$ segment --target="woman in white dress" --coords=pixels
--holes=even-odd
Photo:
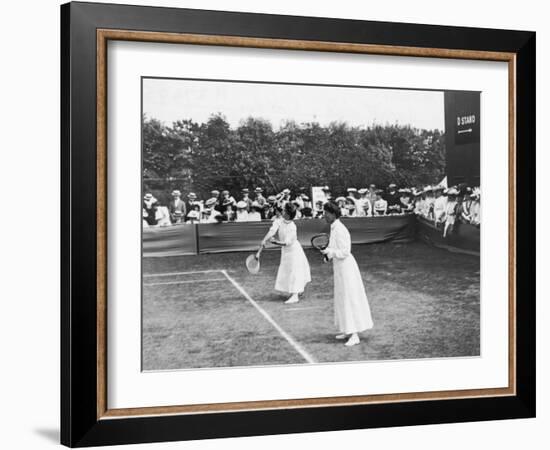
[[[287,294],[291,296],[285,301],[286,305],[299,302],[299,294],[303,293],[306,286],[311,280],[310,267],[306,256],[300,243],[297,238],[297,229],[293,220],[296,214],[296,207],[290,201],[284,205],[281,219],[274,219],[272,226],[262,241],[263,247],[268,241],[281,247],[281,257],[275,284],[275,290]],[[274,238],[276,233],[279,239]]]
[[[328,202],[324,207],[324,218],[330,225],[330,237],[328,247],[322,251],[333,263],[334,285],[334,302],[335,324],[340,332],[335,339],[347,339],[345,346],[357,345],[360,341],[358,333],[373,328],[373,323],[370,308],[357,262],[351,253],[351,239],[349,231],[339,219],[340,211],[339,206]]]

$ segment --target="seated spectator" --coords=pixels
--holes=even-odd
[[[193,209],[187,214],[187,218],[186,223],[189,224],[199,223],[200,221],[200,213],[198,209]]]
[[[463,223],[470,223],[471,219],[471,214],[470,210],[472,202],[471,195],[471,189],[465,191],[462,197],[462,200],[459,206],[459,212],[458,216],[460,221]]]
[[[246,201],[242,200],[238,202],[237,201],[236,207],[237,209],[236,213],[235,222],[244,222],[248,221],[248,205]]]
[[[263,208],[257,201],[253,201],[252,203],[250,213],[249,211],[247,219],[250,223],[250,221],[260,221],[262,220],[262,216],[261,214],[263,210]]]
[[[365,188],[358,189],[358,194],[361,196],[356,201],[356,216],[360,217],[372,216],[372,205],[367,195],[369,190]]]
[[[445,222],[446,207],[447,201],[447,196],[443,195],[445,189],[441,186],[435,186],[433,190],[434,194],[433,214],[434,218],[434,224],[443,223]]]
[[[315,205],[314,216],[316,218],[322,218],[324,215],[324,211],[323,207],[324,203],[322,200],[318,200]]]
[[[158,205],[156,212],[155,217],[157,220],[157,226],[164,227],[173,225],[172,224],[169,209],[165,206]]]
[[[382,198],[382,191],[377,189],[376,194],[376,199],[374,203],[373,209],[374,211],[374,216],[380,216],[385,215],[387,214],[388,204],[386,200]]]
[[[217,223],[221,221],[223,215],[219,211],[215,209],[217,202],[217,198],[211,198],[205,202],[205,207],[203,211],[203,216],[200,223]]]
[[[346,200],[345,208],[346,208],[348,217],[355,217],[357,216],[356,211],[356,205],[355,200],[354,198],[348,197]]]
[[[407,188],[404,188],[399,190],[400,196],[399,198],[401,206],[401,212],[405,213],[409,213],[413,211],[414,207],[414,204],[412,198],[412,193],[411,189]]]
[[[144,195],[143,208],[143,217],[149,226],[157,225],[156,212],[158,205],[157,199],[153,197],[152,193],[148,193]]]
[[[471,218],[470,222],[472,225],[479,226],[481,218],[480,203],[480,192],[479,188],[474,188],[472,194],[471,193],[472,201],[470,208],[470,212]]]
[[[348,213],[348,211],[346,207],[346,198],[341,196],[336,198],[335,202],[337,205],[339,207],[341,216],[346,217]]]

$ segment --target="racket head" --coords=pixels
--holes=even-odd
[[[250,254],[246,259],[245,264],[249,273],[254,274],[255,274],[259,273],[260,269],[260,262],[259,258],[256,257],[256,254]]]
[[[319,250],[323,250],[327,248],[329,243],[329,235],[326,233],[322,233],[316,235],[312,237],[310,242],[311,242],[312,247],[313,247]]]

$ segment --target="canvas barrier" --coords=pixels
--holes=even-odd
[[[152,228],[143,230],[143,257],[162,256],[191,255],[201,253],[213,253],[257,250],[259,244],[271,225],[271,221],[254,222],[225,223],[215,224],[185,224],[168,227]],[[397,215],[392,216],[357,218],[343,218],[342,220],[350,232],[353,244],[362,244],[389,241],[398,242],[409,242],[415,239],[416,221],[414,215]],[[310,238],[316,234],[329,232],[329,225],[322,219],[304,219],[295,221],[298,231],[298,237],[303,247],[311,247]]]
[[[480,249],[480,228],[470,224],[457,222],[453,231],[443,238],[443,224],[434,225],[433,222],[421,217],[417,217],[417,237],[423,241],[441,248],[450,250],[479,255]]]

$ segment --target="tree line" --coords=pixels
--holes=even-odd
[[[381,186],[394,182],[399,186],[414,186],[438,183],[445,175],[445,151],[444,134],[439,130],[416,129],[406,125],[390,124],[359,127],[340,122],[336,122],[323,126],[316,122],[300,123],[290,120],[275,129],[269,121],[259,118],[249,117],[232,128],[222,114],[214,114],[204,124],[190,120],[180,120],[169,126],[154,118],[143,117],[143,190],[152,192],[160,200],[166,200],[171,190],[194,191],[201,198],[208,198],[212,189],[227,189],[235,195],[243,188],[263,187],[268,193],[279,193],[283,188],[308,190],[312,186],[329,185],[336,194],[344,192],[347,187],[363,187],[371,183]]]

